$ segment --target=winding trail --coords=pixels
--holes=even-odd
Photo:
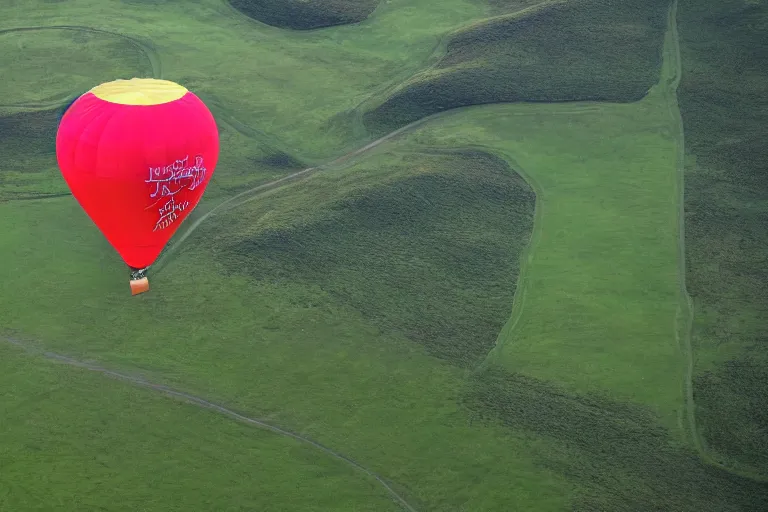
[[[247,417],[224,406],[194,395],[177,390],[164,385],[153,383],[142,378],[125,374],[108,369],[104,367],[77,360],[68,356],[52,352],[39,350],[30,345],[15,338],[2,337],[0,339],[33,355],[41,355],[49,359],[71,366],[103,374],[109,377],[153,390],[174,398],[182,400],[202,408],[209,409],[244,423],[264,429],[285,437],[291,438],[315,448],[334,458],[342,461],[356,470],[376,480],[401,507],[409,512],[416,512],[416,509],[412,506],[380,476],[352,459],[307,437],[271,424],[261,419]]]

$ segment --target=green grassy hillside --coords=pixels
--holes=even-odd
[[[765,93],[768,80],[768,4],[764,1],[729,0],[718,2],[699,0],[681,0],[680,16],[684,74],[680,94],[688,154],[686,169],[686,242],[688,269],[688,288],[695,306],[694,339],[697,357],[695,400],[705,442],[727,463],[738,462],[768,475],[768,302],[768,144],[768,100]]]
[[[223,266],[220,253],[227,247],[205,243],[218,233],[240,238],[232,226],[252,208],[262,212],[260,223],[314,214],[312,188],[327,190],[358,186],[359,168],[350,167],[348,172],[315,175],[310,181],[294,184],[223,213],[215,215],[191,236],[164,270],[151,275],[152,294],[130,297],[125,272],[118,258],[70,198],[0,204],[0,250],[14,264],[0,266],[0,278],[14,294],[0,294],[3,328],[16,330],[48,349],[114,368],[214,400],[251,417],[259,417],[312,438],[355,459],[388,480],[413,503],[417,511],[492,510],[511,507],[556,512],[566,507],[570,486],[564,477],[539,465],[535,450],[547,450],[546,442],[492,425],[476,424],[457,400],[462,395],[466,371],[426,354],[425,348],[391,329],[384,330],[365,320],[360,312],[316,284],[286,279],[260,280]],[[163,429],[153,410],[146,409],[147,424]],[[50,413],[61,421],[69,421],[67,410]],[[22,382],[17,386],[22,397],[34,391]],[[276,507],[292,503],[286,498],[274,495]],[[216,436],[217,428],[202,424],[201,431]],[[21,452],[18,460],[35,457],[33,452]],[[172,496],[166,489],[156,489],[156,493]],[[240,227],[251,231],[255,228],[244,222]],[[259,466],[257,455],[247,459]],[[67,478],[55,485],[67,486]]]
[[[86,27],[59,28],[55,27],[35,27],[35,23],[27,24],[16,21],[11,17],[0,28],[0,67],[3,71],[3,93],[0,99],[0,107],[11,105],[34,105],[40,107],[46,103],[55,106],[74,93],[87,90],[101,82],[118,78],[147,77],[153,75],[153,61],[147,54],[146,44],[139,40],[119,33]],[[56,25],[49,22],[44,25]],[[14,28],[5,28],[6,24]]]
[[[248,16],[267,24],[283,28],[306,30],[358,22],[364,20],[378,5],[380,0],[228,0],[231,5]]]
[[[663,93],[658,88],[639,104],[625,104],[511,105],[479,107],[448,114],[424,128],[419,140],[444,147],[475,145],[490,146],[514,161],[514,168],[524,172],[535,185],[538,205],[537,223],[524,260],[523,279],[516,293],[514,310],[488,358],[514,372],[557,383],[576,393],[607,392],[615,398],[651,406],[668,428],[675,429],[683,403],[682,381],[684,365],[675,331],[680,276],[677,267],[676,139],[670,128],[669,110]]]
[[[87,89],[103,81],[121,77],[151,75],[181,82],[214,108],[217,118],[232,118],[259,134],[263,141],[302,160],[318,163],[359,147],[368,135],[345,125],[335,130],[328,128],[329,120],[392,84],[398,83],[437,58],[436,47],[444,33],[486,15],[488,7],[469,0],[395,0],[375,16],[375,23],[344,25],[316,31],[291,31],[255,23],[220,0],[211,0],[126,3],[121,0],[80,0],[66,3],[41,0],[4,3],[1,27],[28,27],[57,25],[88,26],[70,30],[32,30],[23,33],[34,39],[40,36],[44,51],[28,52],[34,45],[20,47],[9,33],[0,34],[0,60],[24,64],[20,72],[14,71],[13,87],[5,94],[11,97],[40,101]],[[125,41],[125,60],[114,52],[105,57],[97,44],[71,50],[67,42],[47,41],[53,33],[69,33],[73,37],[91,30],[104,30],[103,36]],[[51,79],[44,73],[61,69],[66,73]],[[138,59],[145,67],[137,69],[125,67]],[[75,76],[66,76],[68,69],[76,72]]]
[[[68,102],[60,107],[42,110],[12,108],[0,109],[0,200],[41,198],[70,194],[56,164],[55,143],[57,128],[63,114],[72,102]],[[305,168],[307,164],[264,141],[260,134],[224,115],[219,115],[219,130],[222,149],[219,164],[206,198],[211,199],[282,176],[290,172]]]
[[[640,99],[658,79],[661,46],[668,4],[667,0],[652,0],[640,3],[624,0],[574,0],[566,2],[545,3],[527,10],[493,18],[456,32],[448,40],[446,54],[434,68],[421,72],[396,89],[384,101],[364,113],[364,121],[369,130],[386,131],[439,111],[474,104],[527,101],[554,102],[587,100],[628,102]]]
[[[0,344],[0,385],[4,392],[0,404],[3,426],[0,436],[0,483],[0,509],[9,511],[48,510],[180,511],[205,509],[212,510],[337,511],[341,509],[375,512],[400,510],[377,483],[347,465],[297,441],[230,420],[211,411],[203,410],[100,375],[46,360],[4,343]]]
[[[3,71],[3,93],[0,99],[0,199],[42,197],[69,193],[56,168],[55,149],[56,128],[65,102],[102,81],[135,76],[151,76],[153,72],[152,63],[139,41],[118,34],[85,28],[76,30],[59,28],[36,29],[19,22],[13,23],[14,29],[0,29],[0,67]]]
[[[291,216],[267,199],[257,207],[238,212],[227,230],[212,234],[208,240],[230,270],[245,273],[260,281],[300,283],[307,286],[317,286],[385,331],[396,331],[424,346],[430,353],[464,367],[473,367],[484,358],[509,315],[519,271],[519,256],[529,239],[533,220],[534,194],[527,184],[498,157],[475,151],[456,151],[443,154],[390,153],[369,159],[355,168],[355,181],[336,189],[316,185],[292,188]],[[279,220],[263,221],[265,213],[282,210]],[[308,206],[295,210],[303,200]]]
[[[17,111],[0,116],[0,200],[42,197],[53,195],[69,194],[69,190],[60,175],[56,166],[55,143],[56,132],[60,115],[60,109],[32,111]]]
[[[768,486],[730,475],[701,461],[691,448],[673,440],[648,409],[613,400],[606,395],[575,395],[549,383],[507,372],[498,366],[492,366],[475,376],[469,385],[465,404],[486,421],[500,422],[515,430],[524,430],[555,441],[556,448],[547,453],[547,465],[569,475],[582,491],[570,510],[581,511],[609,510],[613,512],[658,510],[671,511],[755,511],[768,509]]]

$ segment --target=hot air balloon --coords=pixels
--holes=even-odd
[[[219,134],[213,115],[198,97],[179,84],[167,80],[133,78],[100,84],[76,99],[63,115],[57,132],[56,147],[58,166],[75,199],[130,268],[130,285],[133,296],[149,290],[146,272],[184,220],[198,204],[212,176],[219,157]]]

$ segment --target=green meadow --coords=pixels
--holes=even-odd
[[[222,510],[399,510],[375,484],[346,465],[298,442],[245,426],[213,414],[201,414],[195,407],[162,398],[147,390],[133,388],[94,373],[43,360],[4,345],[0,348],[2,359],[2,436],[3,484],[0,500],[4,510],[185,510],[207,508]]]
[[[757,1],[727,1],[714,4],[697,0],[687,0],[680,4],[680,26],[683,72],[680,93],[681,110],[686,132],[685,192],[687,281],[694,308],[692,339],[695,349],[694,391],[703,444],[722,463],[749,473],[765,475],[768,461],[768,402],[768,322],[768,266],[765,261],[768,241],[768,183],[766,179],[768,152],[764,141],[768,135],[768,105],[765,98],[765,85],[768,78],[768,56],[765,30],[768,26],[768,4]]]
[[[757,511],[768,508],[764,402],[765,360],[759,344],[764,295],[733,276],[760,278],[760,145],[740,126],[720,123],[730,112],[706,109],[712,90],[738,107],[756,130],[763,124],[752,102],[760,88],[758,56],[741,55],[741,69],[754,73],[742,84],[712,70],[733,56],[708,50],[697,29],[709,23],[704,0],[674,2],[459,0],[357,2],[72,0],[67,2],[0,0],[0,66],[4,71],[0,116],[0,380],[0,510],[534,511],[601,510]],[[203,201],[150,272],[151,292],[132,298],[125,266],[71,196],[56,167],[54,139],[59,118],[73,98],[100,82],[134,76],[161,77],[182,83],[208,103],[220,128],[222,157]],[[731,0],[721,9],[737,25],[761,26],[765,3]],[[711,145],[721,142],[754,166],[751,183]],[[731,176],[730,195],[712,196],[710,179],[724,187],[724,176]],[[715,24],[724,42],[740,36]],[[756,49],[765,37],[749,31]]]

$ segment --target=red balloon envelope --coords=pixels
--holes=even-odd
[[[200,200],[214,171],[219,155],[219,139],[217,126],[211,112],[198,97],[179,84],[163,80],[134,78],[101,84],[78,98],[65,113],[58,128],[56,147],[58,164],[64,178],[77,201],[132,270],[131,286],[134,294],[148,290],[148,282],[144,273],[159,255],[171,237]]]

